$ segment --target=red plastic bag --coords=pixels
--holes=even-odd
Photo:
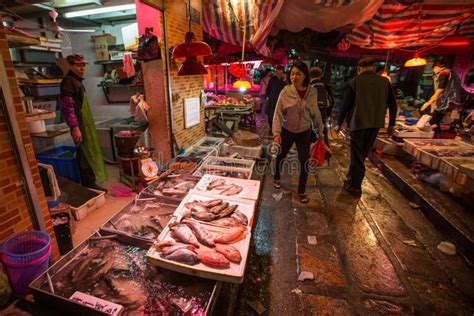
[[[315,142],[311,144],[310,151],[309,165],[312,167],[320,166],[323,165],[324,161],[333,155],[330,149],[323,141],[323,140],[320,139]]]

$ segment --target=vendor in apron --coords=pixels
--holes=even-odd
[[[73,54],[66,57],[70,69],[61,82],[60,110],[62,118],[70,128],[73,140],[77,148],[76,158],[81,177],[81,181],[82,185],[90,188],[101,190],[105,190],[97,185],[96,181],[103,185],[107,179],[104,161],[98,139],[94,120],[91,113],[83,84],[86,62],[81,54]]]
[[[420,111],[423,111],[429,107],[431,107],[432,118],[430,123],[435,126],[435,132],[439,133],[442,120],[449,109],[454,109],[460,105],[460,91],[461,87],[459,78],[455,72],[446,67],[446,63],[442,57],[434,62],[432,67],[434,88],[435,91],[432,97],[421,107]]]

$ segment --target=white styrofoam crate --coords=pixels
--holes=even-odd
[[[99,194],[95,197],[86,202],[82,205],[78,207],[75,207],[71,206],[71,208],[73,215],[76,220],[80,220],[84,218],[90,213],[93,211],[102,207],[105,205],[105,192],[103,191],[96,190],[92,189],[88,189],[95,192]]]

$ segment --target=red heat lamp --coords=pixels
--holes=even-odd
[[[439,43],[439,46],[450,47],[457,47],[466,46],[470,45],[469,39],[463,36],[452,36],[454,37],[450,37],[443,40]]]
[[[186,58],[178,70],[177,76],[200,75],[208,73],[206,69],[202,63],[196,58],[202,56],[207,56],[212,55],[212,51],[210,47],[206,42],[196,41],[196,38],[193,32],[187,32],[185,38],[185,42],[180,44],[174,48],[173,53],[173,59],[179,59]]]

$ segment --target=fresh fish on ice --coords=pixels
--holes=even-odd
[[[222,203],[224,201],[221,199],[215,199],[213,200],[205,201],[201,202],[201,206],[202,205],[208,208],[211,208],[218,205]]]
[[[182,242],[187,244],[191,244],[197,247],[197,248],[201,247],[196,237],[190,228],[186,225],[182,224],[177,225],[170,228],[174,237],[175,237]]]
[[[234,212],[238,207],[238,206],[236,203],[235,205],[231,205],[225,209],[221,211],[220,215],[219,213],[219,218],[223,218],[228,216]]]
[[[215,244],[215,251],[222,254],[229,260],[233,262],[237,262],[237,263],[241,262],[242,258],[240,253],[239,250],[234,247],[229,245],[219,244]]]
[[[225,180],[223,179],[214,179],[208,186],[208,190],[212,190],[214,188],[218,186],[224,185],[225,184]]]
[[[214,214],[210,212],[193,212],[192,215],[192,217],[198,220],[205,221],[211,221],[216,219],[220,216],[218,214]]]
[[[229,206],[229,203],[225,202],[224,203],[217,205],[211,208],[210,211],[211,213],[218,214]]]
[[[181,222],[189,226],[194,233],[200,243],[206,246],[210,247],[214,247],[214,243],[213,236],[204,226],[194,221],[185,219]]]

